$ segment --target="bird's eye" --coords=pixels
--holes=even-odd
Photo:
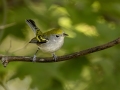
[[[59,37],[57,34],[56,37]]]

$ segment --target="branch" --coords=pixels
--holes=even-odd
[[[80,57],[78,56],[83,56],[91,53],[103,50],[111,47],[116,45],[120,43],[120,37],[112,41],[105,44],[94,47],[84,50],[70,54],[63,56],[58,56],[57,61],[56,61],[52,58],[50,57],[46,58],[42,58],[38,57],[36,58],[36,62],[42,63],[53,62],[57,62],[69,60],[73,58]],[[34,57],[20,56],[6,56],[0,55],[0,59],[1,59],[4,66],[6,67],[6,65],[10,62],[17,61],[32,62],[33,58]]]

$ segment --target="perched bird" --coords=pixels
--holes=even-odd
[[[35,33],[35,37],[31,39],[32,40],[28,43],[34,43],[38,45],[38,49],[34,55],[33,60],[34,61],[36,61],[36,55],[39,50],[42,50],[43,52],[47,52],[52,54],[54,60],[56,61],[57,60],[57,56],[55,54],[55,50],[56,52],[59,48],[60,49],[64,42],[64,37],[69,35],[65,33],[64,34],[63,30],[59,29],[53,29],[49,31],[42,33],[39,28],[38,28],[33,20],[29,19],[27,19],[26,22],[32,29],[34,32]]]

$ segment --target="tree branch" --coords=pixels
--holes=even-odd
[[[80,57],[78,56],[83,56],[91,53],[103,50],[111,47],[116,45],[120,43],[120,37],[112,41],[105,44],[94,47],[84,50],[70,54],[63,56],[58,56],[56,63],[57,62],[69,60],[73,58]],[[6,67],[6,65],[10,62],[15,61],[19,61],[32,62],[33,58],[34,57],[20,56],[6,56],[0,55],[0,59],[1,59],[4,66]],[[55,60],[54,59],[50,57],[46,58],[42,58],[38,57],[36,58],[36,62],[42,63],[51,62],[55,62]]]

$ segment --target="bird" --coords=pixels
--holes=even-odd
[[[56,61],[57,59],[57,55],[54,53],[61,48],[64,42],[64,38],[69,35],[67,34],[63,31],[63,30],[59,28],[55,28],[50,30],[43,33],[37,26],[34,20],[30,19],[27,19],[25,20],[28,25],[33,31],[35,35],[35,37],[31,39],[29,43],[33,43],[37,45],[38,47],[38,48],[33,57],[33,62],[37,61],[36,60],[36,55],[39,50],[43,51],[44,52],[51,53],[54,60]]]

